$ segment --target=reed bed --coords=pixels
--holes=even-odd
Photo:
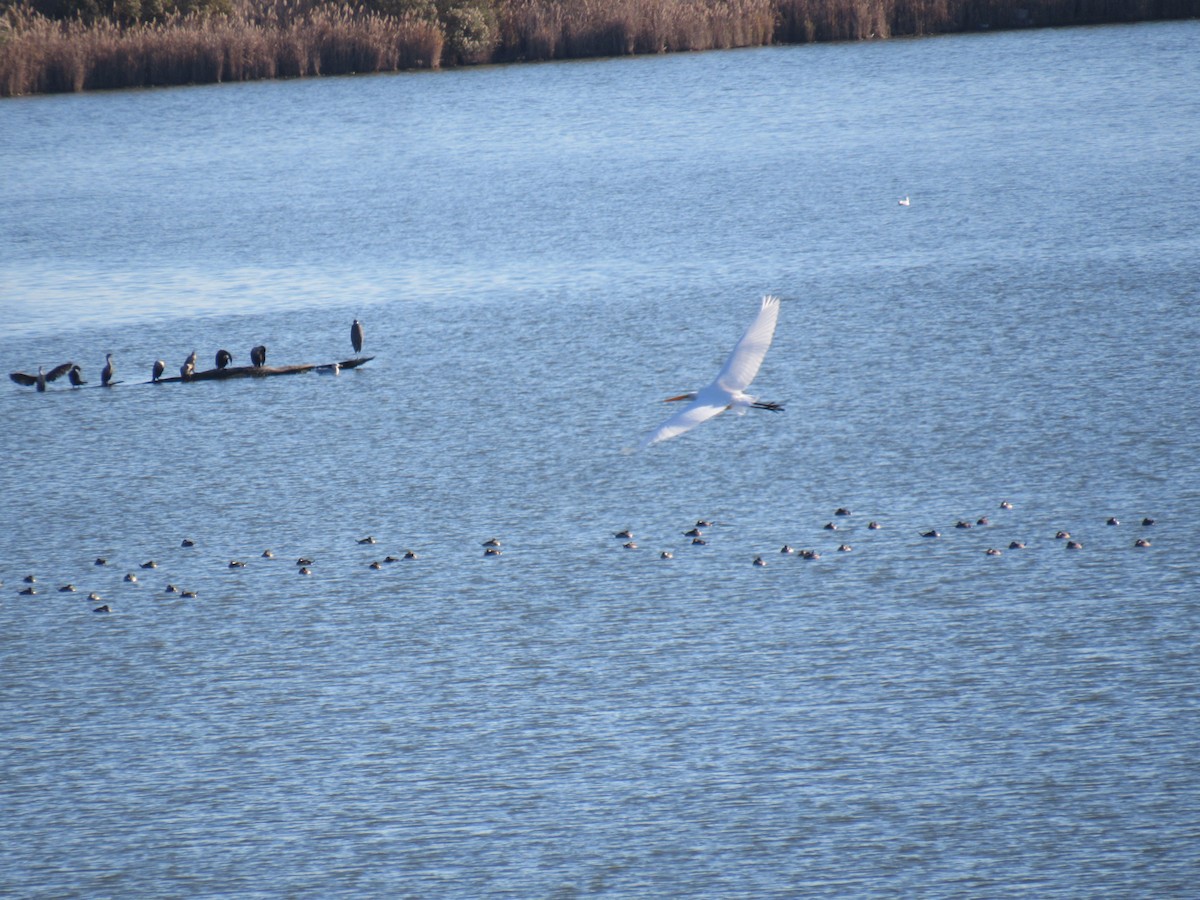
[[[254,18],[227,16],[206,17],[191,15],[126,26],[105,20],[57,22],[26,11],[10,13],[7,31],[0,38],[0,96],[116,88],[209,83],[438,67],[442,58],[443,35],[436,23],[409,17],[396,17],[355,8],[323,6],[287,18],[272,13]]]
[[[1200,17],[1200,0],[368,0],[366,5],[335,4],[316,0],[241,0],[241,7],[219,6],[142,21],[116,21],[100,17],[54,20],[26,5],[9,6],[0,18],[0,96],[41,93],[389,71],[469,64],[671,52],[833,40],[863,40],[970,30]]]

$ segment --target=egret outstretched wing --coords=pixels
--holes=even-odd
[[[675,437],[686,432],[726,410],[728,405],[721,403],[714,403],[711,399],[700,397],[661,424],[647,436],[642,445],[643,449],[655,443]]]
[[[731,352],[714,383],[732,392],[744,391],[751,383],[757,374],[773,339],[780,307],[780,298],[773,296],[764,296],[758,314]]]

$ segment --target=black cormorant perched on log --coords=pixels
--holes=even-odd
[[[112,353],[106,354],[106,364],[102,371],[102,386],[110,386],[115,373],[115,366],[112,359]]]
[[[265,364],[267,352],[265,345],[259,345],[251,349],[250,354],[252,365],[256,367],[261,367]]]
[[[55,380],[70,371],[74,363],[68,362],[55,367],[48,373],[44,371],[44,367],[39,366],[37,376],[21,372],[10,373],[10,377],[14,382],[26,386],[36,386],[37,391],[42,392],[46,391],[46,383]]]
[[[82,379],[81,369],[78,365],[72,364],[68,372],[69,379],[72,386],[77,387],[87,384],[87,382]]]
[[[157,383],[165,371],[165,361],[160,359],[155,361],[152,371],[152,382]]]
[[[359,320],[354,319],[351,329],[351,339],[353,348],[356,353],[361,351],[364,339],[364,330],[362,325]]]
[[[231,363],[232,357],[228,350],[221,349],[217,351],[215,360],[217,369],[224,369]]]

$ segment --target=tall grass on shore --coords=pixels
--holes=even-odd
[[[160,13],[164,2],[143,0],[139,9],[155,11],[152,18],[82,16],[56,20],[12,0],[0,2],[0,96],[37,93],[385,71],[469,64],[669,52],[831,40],[860,40],[972,30],[1200,17],[1200,0],[362,0],[362,6],[319,0],[245,0],[169,8],[200,8],[208,12]],[[22,4],[48,0],[17,0]]]
[[[438,24],[409,17],[399,18],[352,7],[320,6],[291,15],[285,7],[265,11],[257,16],[178,16],[161,21],[124,26],[103,19],[86,25],[78,19],[60,23],[21,9],[9,13],[6,32],[0,35],[0,96],[99,89],[207,83],[437,67],[441,61],[443,36]]]
[[[720,0],[705,2],[688,0],[569,0],[555,3],[548,0],[512,0],[501,5],[497,37],[491,61],[541,60],[734,48],[772,43],[775,24],[775,0]]]

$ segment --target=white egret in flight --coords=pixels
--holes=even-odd
[[[688,431],[703,422],[731,408],[741,415],[749,408],[783,410],[779,404],[762,402],[744,393],[757,374],[773,338],[780,306],[780,298],[764,295],[758,314],[731,352],[714,381],[701,390],[668,398],[666,402],[687,400],[691,402],[683,410],[665,421],[645,438],[643,447],[675,437]]]

